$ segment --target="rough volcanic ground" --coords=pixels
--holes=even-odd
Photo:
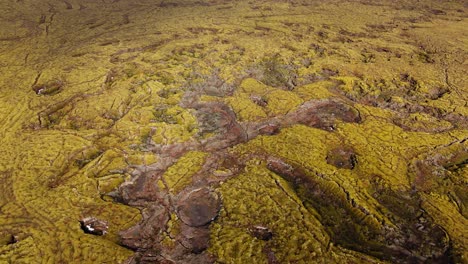
[[[266,0],[262,1],[126,0],[70,0],[64,1],[0,0],[0,263],[468,263],[468,101],[468,7],[465,1]]]

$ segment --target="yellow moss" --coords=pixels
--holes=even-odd
[[[119,151],[115,150],[110,150],[105,152],[101,155],[97,157],[85,166],[85,174],[89,177],[102,177],[113,173],[113,171],[117,171],[121,170],[127,166],[126,160]]]
[[[153,80],[149,80],[151,81],[146,82],[143,87],[146,88],[148,93],[153,94],[157,94],[157,92],[161,91],[164,87],[164,85],[160,82]]]
[[[262,95],[270,91],[274,91],[274,88],[268,86],[252,78],[247,78],[243,80],[238,89],[238,92],[240,92],[248,94],[255,94]]]
[[[157,144],[171,144],[185,142],[191,139],[196,132],[196,130],[188,131],[186,125],[173,124],[161,123],[155,124],[150,128],[154,131],[151,136],[152,140]]]
[[[126,161],[128,164],[137,165],[148,165],[156,163],[158,159],[157,155],[153,154],[155,153],[145,152],[141,153],[135,152],[137,153],[132,153],[128,155],[126,155]]]
[[[268,263],[267,258],[262,252],[265,242],[254,238],[246,233],[247,227],[243,228],[237,228],[237,227],[224,224],[213,223],[210,228],[212,234],[218,234],[219,237],[212,237],[211,239],[216,242],[211,245],[209,249],[209,253],[215,254],[220,262],[227,262],[235,260],[238,263],[243,263],[246,261],[252,261],[255,263]]]
[[[180,232],[180,223],[178,218],[176,214],[172,213],[169,220],[166,225],[167,228],[163,237],[161,244],[167,247],[172,248],[176,245],[176,240],[174,239]]]
[[[453,109],[454,114],[459,114],[464,116],[468,116],[468,108],[465,104],[464,101],[466,100],[461,100],[461,93],[464,93],[459,91],[458,93],[452,93],[445,95],[437,100],[431,100],[424,104],[422,105],[426,105],[442,109],[448,109],[452,110]]]
[[[166,186],[162,180],[158,180],[156,183],[158,188],[162,190],[165,190],[166,188]]]
[[[326,163],[326,156],[328,151],[335,146],[339,145],[339,140],[336,135],[319,129],[311,128],[301,125],[297,125],[292,127],[284,129],[276,136],[261,136],[256,138],[241,146],[236,147],[237,150],[242,152],[260,148],[271,154],[271,155],[283,157],[288,160],[295,161],[299,164],[307,165],[308,164],[313,164],[317,169],[325,173],[333,174],[336,169],[332,166]]]
[[[108,193],[112,191],[125,181],[125,176],[121,174],[112,174],[99,178],[98,181],[98,189],[100,193]]]
[[[441,131],[450,129],[454,126],[450,122],[443,120],[438,119],[430,115],[423,113],[414,113],[409,115],[409,117],[404,119],[401,123],[411,129],[416,130],[421,130],[430,132],[431,131]]]
[[[395,125],[383,120],[392,117],[392,112],[371,107],[359,106],[364,122],[360,124],[348,123],[338,123],[337,132],[333,133],[303,126],[295,126],[282,130],[278,135],[259,137],[242,146],[237,146],[236,149],[242,153],[247,153],[252,149],[261,148],[271,155],[283,157],[288,161],[322,175],[326,175],[333,181],[329,184],[325,183],[320,188],[342,196],[342,200],[346,205],[351,199],[369,212],[372,217],[366,217],[365,222],[377,230],[381,228],[381,222],[392,223],[381,211],[375,209],[379,204],[367,191],[369,187],[368,182],[377,174],[388,184],[386,188],[409,189],[408,168],[408,159],[420,151],[429,150],[441,144],[447,144],[454,140],[452,133],[446,133],[435,136],[427,133],[415,132],[405,132]],[[343,145],[343,143],[348,146],[352,146],[357,156],[357,166],[352,170],[338,169],[326,163],[327,152],[334,147]],[[348,198],[334,185],[333,180],[346,190]],[[362,212],[348,204],[350,210],[364,218]]]
[[[167,115],[173,117],[175,121],[179,124],[187,126],[193,125],[195,124],[197,120],[188,110],[177,105],[172,107],[168,108],[166,112]]]
[[[278,176],[266,169],[263,163],[253,160],[247,166],[244,173],[222,184],[217,190],[223,195],[223,208],[219,217],[210,227],[211,231],[212,241],[209,251],[217,256],[220,262],[227,262],[234,260],[240,263],[253,261],[257,263],[267,263],[267,257],[263,249],[266,245],[274,253],[277,260],[285,263],[290,262],[309,263],[318,261],[325,258],[333,263],[339,263],[345,260],[357,259],[362,258],[359,253],[351,254],[345,254],[338,248],[327,249],[329,240],[313,209],[306,209],[289,184]],[[256,238],[249,230],[255,226],[261,226],[269,228],[273,233],[275,243],[266,242]],[[375,262],[371,257],[365,262]]]
[[[248,78],[243,80],[234,96],[226,99],[226,101],[234,110],[241,121],[255,121],[270,115],[286,114],[288,112],[294,109],[304,101],[301,98],[293,92],[270,87],[252,78]],[[265,102],[263,107],[256,103],[255,100],[264,100]]]
[[[255,76],[254,66],[263,58],[280,53],[282,62],[295,69],[301,81],[311,74],[321,75],[323,69],[332,69],[340,75],[331,78],[345,82],[340,88],[349,96],[388,96],[393,103],[408,103],[439,108],[444,112],[466,116],[467,79],[463,61],[466,56],[466,22],[461,1],[442,2],[424,1],[424,10],[420,3],[405,1],[406,9],[400,9],[401,3],[383,1],[384,6],[348,1],[338,4],[322,2],[317,5],[298,5],[282,2],[262,3],[242,1],[235,5],[220,6],[216,3],[200,8],[192,1],[159,9],[149,9],[147,4],[133,5],[128,26],[109,23],[125,16],[129,9],[128,1],[85,2],[86,13],[71,0],[72,9],[57,4],[54,19],[49,16],[49,6],[26,1],[5,3],[6,13],[0,33],[4,52],[0,53],[2,72],[0,79],[0,136],[2,143],[0,202],[1,206],[0,235],[14,230],[20,239],[14,245],[0,245],[0,263],[121,263],[134,252],[117,245],[117,232],[135,224],[139,217],[138,210],[102,200],[99,192],[110,189],[119,181],[118,171],[130,164],[150,164],[156,159],[137,147],[148,143],[141,138],[151,136],[156,143],[175,143],[189,140],[196,132],[197,122],[190,113],[178,108],[187,80],[201,81],[217,67],[223,80],[233,85],[248,70]],[[300,126],[285,129],[277,136],[261,137],[236,149],[247,154],[263,148],[268,154],[282,156],[303,167],[320,172],[346,190],[354,201],[372,214],[384,219],[376,209],[383,207],[369,195],[370,175],[378,174],[385,188],[406,190],[410,185],[407,165],[421,154],[466,138],[467,130],[462,128],[442,133],[408,132],[392,124],[395,113],[377,108],[357,106],[364,120],[362,124],[338,123],[337,131],[330,133]],[[239,180],[228,181],[223,191],[228,208],[241,223],[252,220],[271,220],[280,232],[279,258],[286,262],[302,259],[317,261],[366,263],[376,261],[361,254],[330,245],[321,253],[324,232],[321,227],[308,227],[303,220],[319,225],[300,204],[286,198],[295,194],[277,177],[252,164]],[[216,234],[212,240],[220,259],[230,262],[267,262],[262,252],[267,242],[256,240],[225,213],[213,227]],[[272,93],[272,105],[265,114],[284,113],[302,100],[251,79],[244,79],[229,103],[241,117],[250,120],[263,116],[259,108],[246,101],[253,95],[264,97]],[[466,225],[454,204],[444,195],[453,191],[451,184],[440,186],[432,195],[424,195],[423,207],[449,234],[455,251],[466,252]],[[335,168],[324,161],[329,148],[343,144],[350,145],[356,150],[358,165],[351,171]],[[102,238],[84,234],[77,223],[80,217],[89,214],[110,221],[111,232]],[[327,81],[295,88],[294,92],[303,100],[329,97]],[[416,112],[407,121],[420,129],[448,127],[448,123]],[[60,92],[49,96],[36,95],[30,86],[60,79],[65,85]],[[167,111],[176,123],[153,120],[152,109],[162,105],[177,106]],[[405,85],[399,75],[409,73],[418,83],[414,91],[396,90]],[[447,88],[449,92],[436,99],[427,98],[434,88]],[[215,28],[216,33],[189,30],[187,24]],[[449,177],[463,178],[467,170],[461,170]],[[284,95],[293,106],[283,106],[280,100]],[[273,180],[261,181],[261,177],[275,180],[285,189],[284,194]],[[255,113],[239,113],[244,107],[248,109],[256,108]],[[304,238],[320,245],[311,249]],[[372,84],[373,80],[384,79],[384,84]],[[283,212],[291,213],[291,218],[283,219]],[[428,14],[442,9],[447,14]],[[301,242],[309,252],[299,250]],[[237,215],[241,211],[254,218]],[[324,258],[313,259],[312,252]]]
[[[333,77],[335,78],[333,79],[341,82],[340,89],[350,96],[356,97],[359,93],[361,89],[362,90],[366,92],[370,89],[367,84],[363,82],[363,81],[356,77],[346,76],[341,76],[337,77]]]
[[[380,119],[384,122],[386,121],[384,120],[389,120],[395,116],[395,113],[390,110],[371,106],[358,104],[353,105],[356,107],[361,114],[362,117],[365,121],[367,117],[368,118]]]
[[[468,239],[468,230],[465,228],[468,224],[467,218],[458,213],[457,205],[446,195],[432,193],[430,194],[423,194],[424,201],[422,207],[435,217],[437,222],[440,223],[443,228],[454,241],[454,253],[461,256],[460,262],[466,261],[468,258],[468,250],[466,242]]]
[[[234,111],[240,122],[241,121],[256,121],[267,116],[263,108],[253,102],[248,96],[244,95],[240,95],[233,97],[227,98],[226,101],[231,107]]]
[[[360,154],[359,158],[361,166],[358,166],[358,170],[362,173],[369,175],[373,174],[384,175],[386,180],[394,186],[404,186],[409,189],[409,184],[407,176],[407,160],[411,158],[414,154],[430,150],[436,146],[451,143],[453,139],[452,135],[448,132],[434,135],[424,132],[406,132],[397,126],[381,119],[381,117],[387,117],[392,113],[368,107],[366,111],[362,111],[364,122],[359,125],[348,123],[342,123],[338,128],[338,132],[345,138],[347,143],[353,145],[357,153]],[[367,108],[360,108],[363,110]]]
[[[408,102],[403,98],[399,96],[392,96],[391,98],[391,102],[397,103],[400,104],[404,104]]]
[[[139,131],[140,136],[139,141],[143,141],[145,143],[149,136],[156,144],[169,144],[183,142],[189,140],[197,131],[197,119],[186,109],[182,108],[179,106],[172,106],[174,107],[164,108],[160,110],[153,110],[153,117],[150,122],[142,126],[130,123],[128,128],[126,130],[122,130],[121,133],[129,133],[134,135],[135,131]]]
[[[167,243],[167,245],[171,247],[175,245],[175,240],[172,238],[175,238],[180,232],[180,225],[181,223],[176,213],[171,213],[170,219],[169,220],[167,224],[166,235],[162,243]]]
[[[279,90],[275,90],[265,95],[265,97],[268,103],[266,107],[269,114],[272,115],[285,114],[289,112],[295,110],[296,107],[303,103],[302,99],[294,93],[290,91]]]
[[[93,179],[83,176],[83,172],[78,170],[84,164],[73,162],[75,158],[82,158],[93,159],[82,168],[84,170],[94,164],[98,167],[99,162],[94,161],[98,158],[90,147],[91,143],[82,138],[73,136],[63,132],[55,131],[44,131],[33,136],[24,135],[20,148],[28,150],[22,152],[23,168],[16,176],[18,180],[11,186],[4,186],[2,192],[10,192],[10,188],[18,194],[14,197],[19,203],[11,206],[2,206],[2,212],[0,233],[9,229],[21,242],[0,248],[0,261],[9,259],[19,263],[25,262],[34,262],[38,258],[29,258],[30,254],[37,257],[37,254],[48,255],[51,262],[57,262],[73,260],[72,251],[87,259],[122,261],[131,255],[131,251],[120,248],[117,244],[117,232],[129,227],[138,221],[138,212],[130,208],[99,199],[99,192]],[[109,234],[96,240],[83,233],[79,225],[79,221],[82,217],[90,215],[110,222]],[[116,157],[113,153],[109,153],[102,164],[103,168],[97,169],[97,176],[103,169],[113,167],[112,159]],[[57,248],[45,246],[52,244],[57,245],[63,243],[74,250],[63,250],[60,255],[54,253]],[[29,219],[27,224],[22,223],[5,225],[8,219],[12,219],[16,217]],[[103,255],[94,251],[101,247],[114,251],[114,255]],[[43,246],[38,248],[28,242],[32,241]],[[11,151],[17,148],[5,146]],[[73,163],[66,168],[62,164]],[[43,173],[38,175],[38,168]],[[51,220],[42,221],[45,217]]]
[[[323,99],[335,96],[336,95],[329,91],[329,88],[333,86],[333,83],[329,81],[322,81],[310,84],[309,84],[302,86],[296,87],[294,90],[295,93],[300,96],[302,100],[306,101],[314,99]]]
[[[170,237],[167,235],[161,240],[160,244],[166,247],[167,247],[171,248],[175,246],[176,245],[175,240]]]
[[[133,111],[132,111],[128,114],[127,115],[124,120],[123,120],[119,122],[123,124],[123,121],[128,118],[131,122],[131,123],[144,124],[142,125],[147,124],[155,121],[154,106],[150,106],[146,107],[142,107]]]
[[[257,263],[266,263],[266,256],[262,251],[265,242],[256,238],[249,233],[249,228],[258,225],[264,226],[272,230],[275,235],[275,244],[270,246],[280,262],[301,261],[310,261],[325,253],[324,247],[329,239],[323,234],[321,225],[299,202],[294,192],[289,193],[287,188],[281,188],[284,182],[275,180],[278,179],[263,166],[258,166],[255,161],[249,164],[245,173],[225,183],[218,189],[223,197],[223,209],[219,218],[211,227],[211,234],[214,239],[209,251],[216,253],[220,261],[227,261],[234,258],[240,262],[253,260]]]
[[[163,176],[169,190],[174,193],[177,193],[186,187],[192,181],[192,177],[196,172],[200,170],[202,165],[204,164],[207,153],[195,151],[192,151],[187,153],[183,156],[173,165],[165,172]]]
[[[175,105],[179,104],[180,100],[182,99],[183,93],[181,92],[176,92],[178,93],[171,94],[168,98],[164,100],[164,104],[165,103],[169,105]]]

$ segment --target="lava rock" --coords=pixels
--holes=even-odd
[[[189,226],[194,227],[198,227],[203,226],[208,224],[216,218],[221,208],[221,201],[216,193],[212,192],[207,188],[201,188],[189,192],[182,196],[178,203],[177,212],[178,216],[183,222]]]
[[[50,96],[60,93],[63,90],[64,84],[62,81],[58,80],[53,80],[43,84],[37,84],[32,87],[32,89],[37,95],[41,95]]]
[[[19,239],[17,235],[14,235],[10,233],[0,233],[0,247],[2,246],[15,244],[16,243],[20,240]]]
[[[159,241],[155,238],[157,238],[159,233],[165,228],[166,224],[169,220],[169,216],[168,211],[163,205],[157,204],[153,204],[142,213],[143,219],[136,225],[130,228],[119,233],[120,237],[120,244],[121,244],[128,248],[135,250],[158,248],[159,246]],[[149,255],[152,252],[148,252]]]
[[[280,126],[277,124],[266,124],[268,125],[261,126],[258,130],[261,135],[274,135],[278,134],[280,130]]]
[[[303,104],[296,112],[290,114],[289,118],[294,121],[304,125],[321,129],[331,131],[335,130],[336,126],[335,122],[338,119],[348,123],[357,123],[361,122],[360,114],[357,109],[351,106],[344,103],[333,101],[324,101],[320,102],[312,102]]]
[[[349,148],[345,148],[339,147],[341,148],[336,148],[328,152],[328,154],[326,158],[328,164],[332,165],[338,168],[351,169],[352,169],[356,166],[357,162],[356,156],[353,150]]]
[[[94,217],[84,217],[80,222],[81,228],[84,232],[88,234],[97,235],[101,236],[107,233],[108,225],[106,221],[98,219]]]
[[[181,224],[180,234],[179,238],[184,248],[189,249],[191,253],[198,254],[202,252],[208,248],[210,239],[210,233],[209,228],[205,226],[203,227],[191,227],[185,224]]]
[[[250,233],[255,237],[261,240],[267,241],[273,238],[273,233],[269,228],[262,226],[258,225],[250,228],[249,229]]]
[[[256,95],[252,95],[251,97],[250,95],[250,99],[256,104],[262,107],[266,107],[268,105],[268,101],[264,98],[260,96]]]

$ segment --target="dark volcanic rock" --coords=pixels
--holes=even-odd
[[[357,163],[356,155],[352,149],[348,148],[339,147],[332,150],[328,152],[326,159],[328,164],[332,165],[338,168],[351,169],[353,169]]]
[[[169,215],[166,208],[161,205],[153,205],[144,212],[143,213],[143,219],[138,225],[134,226],[127,230],[120,232],[121,240],[121,244],[129,248],[142,250],[143,249],[148,249],[156,247],[159,245],[159,241],[157,241],[159,232],[164,229],[166,224],[169,219]]]
[[[263,226],[257,225],[250,228],[249,229],[250,233],[255,237],[261,240],[267,241],[272,239],[273,235],[273,232],[268,228]]]
[[[309,101],[304,104],[296,111],[287,115],[286,117],[286,121],[291,124],[298,123],[305,125],[330,131],[335,129],[335,121],[338,119],[344,121],[344,122],[357,123],[361,122],[361,118],[358,110],[351,106],[341,102],[327,100],[323,101]]]
[[[197,110],[196,113],[197,118],[200,124],[200,129],[201,133],[220,133],[218,134],[232,133],[231,129],[235,129],[237,125],[238,126],[235,113],[229,107],[224,104],[220,103],[202,103],[192,106]]]
[[[206,188],[199,189],[193,190],[186,194],[182,196],[178,203],[177,212],[180,219],[186,224],[193,227],[198,227],[206,225],[212,221],[217,217],[218,213],[221,208],[221,201],[216,193],[212,192]]]
[[[193,253],[197,254],[202,252],[208,248],[210,239],[210,234],[208,226],[200,227],[193,227],[183,224],[181,226],[180,241],[184,248],[189,249]]]
[[[135,205],[141,203],[145,203],[149,201],[155,201],[161,199],[161,192],[155,184],[151,184],[152,180],[157,179],[163,173],[158,170],[154,170],[156,171],[142,172],[134,171],[132,180],[120,186],[118,192],[117,199],[122,201],[123,203],[131,205]]]
[[[37,84],[32,87],[32,89],[37,95],[50,96],[55,95],[59,93],[63,90],[64,84],[62,81],[58,80],[53,80],[43,84]]]
[[[227,147],[247,141],[247,135],[241,125],[237,122],[236,115],[233,110],[226,105],[221,103],[202,103],[194,105],[193,107],[196,111],[196,116],[200,125],[200,136],[212,133],[217,135],[206,140],[201,140],[204,150],[211,151],[223,149]]]
[[[280,126],[277,124],[267,124],[260,127],[259,126],[258,132],[262,135],[273,135],[278,134],[280,130]]]
[[[251,97],[250,95],[250,99],[256,104],[262,107],[266,107],[268,105],[268,101],[264,98],[260,96],[256,95],[252,95]]]
[[[94,235],[98,235],[100,236],[106,234],[108,229],[108,224],[106,221],[98,219],[94,217],[84,217],[80,222],[81,228],[85,233]]]

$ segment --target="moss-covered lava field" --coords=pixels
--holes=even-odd
[[[468,263],[468,4],[462,0],[321,0],[42,0],[0,0],[0,263],[271,263]]]

